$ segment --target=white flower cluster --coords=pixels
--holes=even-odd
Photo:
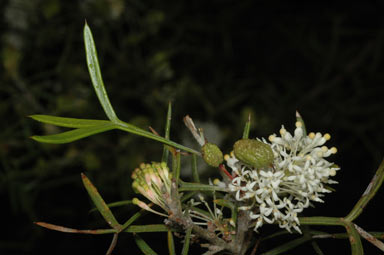
[[[312,133],[305,135],[301,122],[296,122],[296,128],[293,136],[282,126],[279,137],[274,134],[269,137],[270,144],[263,139],[263,142],[270,145],[274,154],[274,160],[272,165],[260,169],[256,169],[249,166],[238,160],[233,153],[224,157],[232,171],[233,178],[229,186],[230,191],[234,192],[236,200],[243,201],[245,205],[239,209],[248,210],[250,218],[256,220],[254,230],[256,231],[265,223],[276,223],[290,232],[292,228],[301,233],[299,226],[299,221],[297,215],[310,205],[311,201],[322,202],[323,193],[332,192],[323,185],[336,183],[338,182],[328,179],[335,175],[339,167],[324,159],[338,151],[334,146],[330,149],[324,146],[325,142],[330,139],[330,134]]]

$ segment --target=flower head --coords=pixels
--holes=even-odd
[[[270,146],[274,155],[272,164],[257,168],[238,159],[234,153],[224,156],[228,166],[232,169],[233,178],[229,185],[229,189],[234,193],[235,199],[243,203],[242,210],[249,210],[249,215],[251,219],[255,219],[255,231],[265,223],[277,223],[280,227],[291,231],[292,228],[301,233],[297,214],[300,213],[313,202],[323,202],[322,197],[325,193],[332,192],[324,185],[329,184],[337,183],[329,178],[335,175],[339,167],[325,159],[338,151],[335,147],[329,148],[324,145],[326,141],[330,139],[330,134],[312,133],[306,135],[301,122],[297,122],[293,135],[286,130],[283,125],[280,131],[280,136],[274,134],[269,137],[269,143],[264,139],[258,141]]]
[[[136,168],[133,172],[131,176],[133,180],[132,187],[136,193],[140,193],[148,199],[153,203],[159,206],[167,212],[169,211],[168,201],[171,195],[172,176],[165,162],[158,163],[154,162],[150,164],[141,163],[140,168]],[[143,202],[135,198],[133,202],[142,208],[149,211],[159,214],[163,216],[168,216],[161,213],[156,212]]]

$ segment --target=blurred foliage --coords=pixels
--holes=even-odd
[[[5,228],[0,235],[0,254],[32,254],[103,253],[109,242],[106,237],[75,236],[49,232],[33,225],[32,221],[41,220],[79,228],[95,227],[102,222],[101,217],[88,213],[91,204],[81,184],[80,172],[86,172],[106,200],[110,202],[129,198],[131,193],[130,172],[142,161],[159,160],[163,146],[152,141],[115,131],[89,138],[67,145],[51,145],[39,144],[27,138],[33,134],[57,133],[56,127],[42,126],[26,117],[31,114],[44,114],[86,118],[105,118],[91,85],[86,66],[82,36],[84,19],[90,24],[96,41],[103,77],[112,103],[120,118],[144,128],[151,126],[162,133],[168,101],[173,101],[173,119],[171,137],[183,144],[183,116],[188,114],[196,120],[217,124],[222,140],[222,150],[229,152],[234,141],[242,135],[242,129],[248,114],[252,115],[252,136],[266,136],[279,130],[281,124],[286,124],[288,129],[293,127],[296,109],[302,114],[309,130],[332,133],[331,143],[339,148],[339,154],[333,160],[341,166],[338,191],[326,198],[327,203],[313,210],[313,214],[326,215],[331,209],[333,216],[346,214],[364,190],[384,154],[383,54],[384,24],[382,18],[384,6],[381,1],[353,3],[330,6],[323,3],[298,3],[282,1],[211,1],[207,2],[115,0],[60,1],[56,0],[0,1],[1,66],[0,71],[0,115],[2,119],[0,137],[0,198]],[[134,249],[132,237],[128,235],[120,240],[116,251],[120,254]],[[371,205],[360,221],[369,229],[377,227]],[[125,219],[137,209],[129,207],[117,210],[117,216]],[[383,202],[383,190],[372,204]]]

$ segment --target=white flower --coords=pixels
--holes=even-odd
[[[245,204],[239,208],[242,210],[249,210],[249,215],[251,219],[255,219],[255,231],[265,223],[276,223],[290,232],[292,228],[301,233],[297,214],[302,212],[304,208],[307,208],[311,202],[324,202],[321,198],[324,193],[332,192],[323,185],[337,183],[329,178],[335,175],[339,167],[325,159],[338,151],[335,147],[329,148],[324,145],[326,141],[330,139],[330,134],[312,133],[305,135],[301,122],[297,122],[293,135],[286,130],[283,125],[280,131],[280,137],[275,134],[269,136],[270,144],[265,139],[259,140],[270,145],[274,154],[274,160],[272,166],[267,166],[261,169],[256,169],[238,160],[233,153],[225,156],[226,163],[232,170],[232,174],[234,177],[228,186],[230,191],[234,194],[236,200],[240,201]]]

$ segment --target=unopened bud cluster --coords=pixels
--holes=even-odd
[[[141,194],[153,203],[159,206],[167,212],[169,212],[168,202],[171,197],[172,176],[165,162],[158,163],[154,161],[152,164],[148,164],[142,163],[139,168],[135,169],[131,176],[133,180],[132,186],[135,192]],[[146,210],[159,214],[163,216],[167,216],[167,215],[157,212],[151,209],[148,205],[136,198],[131,201],[135,204]]]

